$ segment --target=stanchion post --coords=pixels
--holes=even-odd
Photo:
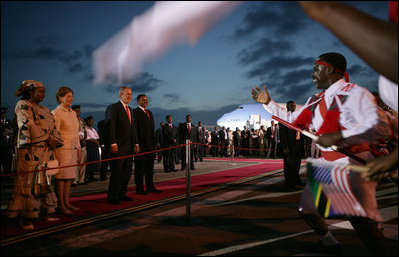
[[[186,140],[186,183],[186,218],[187,222],[190,218],[191,214],[191,197],[190,199],[191,186],[190,169],[191,165],[190,160],[191,160],[190,155],[191,157],[190,148],[191,150],[190,140]]]

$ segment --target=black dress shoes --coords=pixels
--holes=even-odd
[[[147,192],[143,190],[137,190],[136,193],[138,195],[147,195]]]
[[[131,201],[134,199],[132,198],[127,196],[124,196],[120,197],[120,200],[125,201]]]
[[[108,202],[111,204],[115,205],[119,205],[120,204],[120,200],[113,200],[109,199]]]
[[[147,190],[148,193],[159,193],[163,191],[156,189],[155,188]]]

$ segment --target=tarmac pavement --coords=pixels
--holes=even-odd
[[[192,198],[190,216],[187,212],[185,200],[176,201],[123,216],[79,227],[7,246],[1,248],[1,255],[58,256],[78,255],[83,256],[112,256],[116,255],[129,256],[184,256],[191,255],[214,256],[223,255],[246,256],[321,256],[330,254],[314,251],[312,247],[317,243],[318,237],[302,219],[298,217],[296,210],[303,188],[286,188],[283,183],[284,179],[281,171],[269,176],[197,196]],[[390,255],[398,256],[397,237],[398,204],[397,185],[389,181],[379,184],[377,198],[384,221],[382,225]],[[369,255],[347,220],[332,220],[327,221],[335,236],[342,243],[341,252],[335,256],[365,256]],[[256,162],[248,162],[215,161],[210,158],[202,162],[196,162],[192,175],[256,164]],[[108,180],[72,187],[72,197],[92,192],[106,192]],[[155,162],[155,182],[185,176],[185,171],[163,173],[162,163]],[[301,168],[302,178],[306,180],[304,168]]]

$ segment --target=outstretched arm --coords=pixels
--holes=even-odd
[[[267,89],[267,86],[265,85],[263,86],[264,90],[263,92],[259,87],[255,87],[257,88],[251,90],[252,96],[252,98],[256,101],[260,103],[268,105],[271,100],[272,100]]]
[[[398,24],[383,21],[362,12],[348,5],[336,2],[324,1],[298,1],[305,12],[313,19],[321,23],[369,65],[379,73],[386,77],[397,84],[398,80]]]

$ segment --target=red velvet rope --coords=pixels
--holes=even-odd
[[[178,148],[188,145],[186,144],[179,144],[181,145],[165,148],[159,149],[147,152],[140,153],[118,157],[116,157],[94,161],[84,163],[80,164],[68,165],[51,168],[43,169],[28,171],[22,171],[18,173],[14,173],[1,175],[1,177],[6,177],[10,176],[21,175],[36,172],[48,170],[63,168],[75,167],[78,166],[87,165],[104,162],[127,158],[149,154],[163,151],[176,148]],[[188,144],[198,145],[202,145],[210,147],[228,148],[232,148],[228,146],[223,146],[213,145],[198,143],[190,143]],[[248,150],[254,151],[255,150],[262,151],[267,151],[269,150],[262,149],[240,148],[235,148],[233,149]]]

